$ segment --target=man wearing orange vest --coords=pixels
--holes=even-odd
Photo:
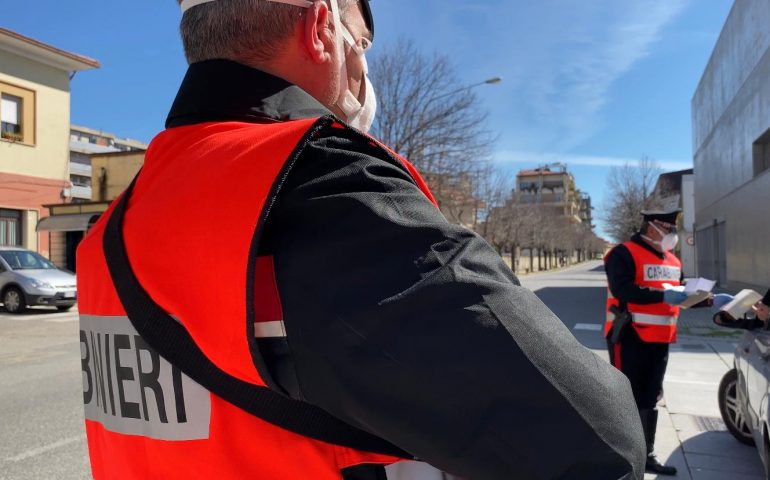
[[[663,381],[668,359],[669,344],[676,341],[676,326],[680,304],[687,298],[687,294],[671,288],[679,286],[683,280],[681,262],[672,252],[679,240],[675,230],[679,209],[668,211],[642,211],[643,223],[640,231],[628,241],[612,249],[605,257],[605,267],[608,283],[607,319],[603,333],[607,339],[611,363],[629,378],[641,419],[647,447],[646,471],[667,475],[676,475],[676,467],[661,465],[654,452],[654,443],[658,414],[656,404],[662,392]]]
[[[644,454],[643,438],[629,383],[623,375],[580,345],[556,316],[519,282],[498,256],[478,235],[444,220],[423,180],[408,162],[365,133],[373,120],[376,97],[367,77],[365,54],[373,40],[374,26],[368,0],[183,0],[181,33],[190,66],[167,119],[166,128],[150,143],[142,172],[86,236],[78,251],[81,356],[87,437],[93,476],[97,479],[194,478],[282,480],[374,480],[400,470],[386,465],[418,460],[469,479],[642,479]]]

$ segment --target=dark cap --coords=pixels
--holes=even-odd
[[[369,4],[369,0],[359,0],[363,14],[366,25],[370,32],[373,40],[374,36],[374,23],[371,8]]]
[[[658,221],[670,224],[675,225],[679,214],[682,210],[678,208],[677,209],[661,210],[646,210],[640,211],[645,221]]]

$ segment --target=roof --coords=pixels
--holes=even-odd
[[[0,27],[0,49],[24,57],[34,59],[34,60],[65,71],[77,71],[93,69],[100,67],[100,63],[95,59],[78,54],[66,51],[53,46],[25,36],[13,31]]]
[[[106,138],[112,140],[117,144],[124,145],[134,148],[145,150],[147,149],[148,145],[141,141],[129,138],[121,138],[112,133],[87,127],[70,124],[70,134],[72,135],[83,134]]]
[[[90,226],[98,219],[101,213],[90,213],[70,214],[54,215],[40,219],[36,227],[36,231],[68,232],[71,231],[87,231]]]
[[[143,156],[146,154],[146,150],[134,150],[126,151],[121,150],[117,151],[113,151],[102,153],[97,153],[92,155],[92,159],[99,158],[108,158],[124,156],[135,156],[139,155]]]
[[[116,152],[121,151],[114,147],[94,144],[92,143],[76,141],[71,140],[69,143],[69,147],[70,151],[91,155],[96,154],[108,153],[112,152]]]
[[[516,176],[538,176],[542,175],[546,176],[551,175],[559,175],[557,176],[569,175],[569,172],[554,171],[544,170],[540,170],[534,169],[536,170],[521,170]]]

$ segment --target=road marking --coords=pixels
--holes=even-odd
[[[708,386],[714,386],[716,387],[720,384],[717,382],[711,382],[694,380],[684,379],[673,377],[675,378],[664,378],[664,382],[672,383],[685,384],[695,385]]]
[[[602,330],[602,325],[598,324],[593,324],[579,323],[574,326],[574,330],[600,331]]]
[[[42,321],[59,323],[64,322],[76,321],[78,318],[78,312],[67,312],[65,313],[45,313],[29,315],[0,315],[0,320],[6,320],[18,322],[23,322]]]
[[[54,323],[62,323],[78,321],[79,320],[79,316],[75,314],[76,315],[70,315],[52,318],[48,318],[44,321]]]
[[[6,459],[9,462],[19,462],[39,455],[58,448],[81,441],[85,439],[85,435],[81,434],[81,435],[65,438],[56,442],[46,445],[28,450],[17,455]]]

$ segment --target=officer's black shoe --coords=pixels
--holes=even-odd
[[[649,453],[646,458],[645,471],[650,473],[654,473],[662,475],[673,476],[677,474],[677,469],[672,466],[667,466],[660,463],[656,457],[655,453]]]

